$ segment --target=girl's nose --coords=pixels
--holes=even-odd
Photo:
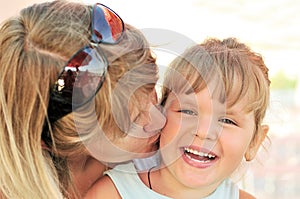
[[[195,136],[203,140],[207,139],[212,140],[217,140],[220,134],[222,129],[218,124],[217,122],[213,122],[216,121],[211,117],[207,116],[205,117],[199,118],[198,123],[197,130],[196,128]]]

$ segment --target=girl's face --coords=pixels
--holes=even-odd
[[[165,127],[161,133],[160,146],[164,166],[165,176],[171,179],[176,179],[177,185],[194,189],[205,189],[209,194],[226,178],[228,178],[239,165],[253,137],[255,126],[253,112],[247,113],[243,112],[243,107],[247,104],[247,99],[242,99],[232,107],[227,108],[216,99],[212,99],[208,89],[206,88],[197,93],[176,95],[172,92],[168,98],[165,106],[166,110],[167,122]]]

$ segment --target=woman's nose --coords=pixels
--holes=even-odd
[[[149,133],[154,133],[159,131],[165,126],[166,122],[166,118],[164,113],[164,109],[162,106],[158,105],[150,105],[149,112],[149,120],[148,124],[144,126],[144,130]]]

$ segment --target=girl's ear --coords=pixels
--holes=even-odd
[[[250,161],[253,160],[256,155],[259,148],[267,135],[267,134],[269,130],[269,126],[267,125],[262,125],[258,130],[258,131],[251,142],[245,154],[245,157],[246,161]]]

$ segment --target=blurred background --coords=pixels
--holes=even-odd
[[[265,122],[270,124],[269,141],[265,142],[265,150],[261,150],[256,161],[250,164],[248,171],[240,182],[241,186],[259,198],[270,199],[282,199],[286,198],[293,199],[299,198],[300,194],[300,89],[300,13],[300,1],[296,0],[217,0],[213,1],[205,0],[186,0],[182,1],[172,0],[155,0],[149,1],[127,0],[122,1],[110,0],[97,0],[110,7],[118,13],[124,20],[140,29],[148,28],[165,29],[181,34],[196,42],[200,42],[209,37],[216,37],[222,39],[228,37],[236,37],[242,42],[246,43],[255,51],[261,53],[270,70],[271,86],[271,102]],[[41,2],[45,0],[11,0],[7,2],[1,0],[0,13],[0,21],[16,13],[22,8],[36,2]],[[159,65],[165,66],[175,55],[154,48],[157,55]],[[153,43],[163,48],[163,43],[177,42],[166,39],[160,43]],[[95,0],[81,0],[82,2],[90,4],[98,1]],[[146,35],[150,42],[158,40]]]

